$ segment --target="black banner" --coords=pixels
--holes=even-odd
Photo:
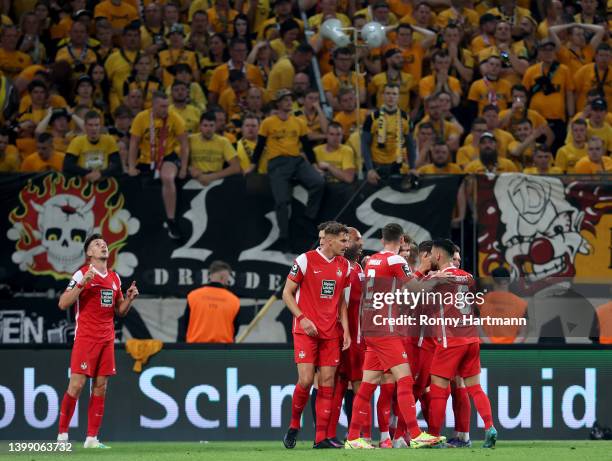
[[[175,440],[277,440],[279,444],[290,420],[292,394],[296,380],[293,351],[285,349],[205,349],[163,350],[151,358],[140,375],[132,371],[133,360],[124,350],[117,348],[117,376],[110,379],[100,437],[103,441],[124,440],[170,441]],[[567,440],[586,439],[595,419],[606,425],[611,425],[612,350],[586,348],[542,349],[517,348],[511,349],[482,350],[481,384],[491,400],[494,423],[502,440]],[[59,407],[68,382],[69,350],[0,350],[3,371],[0,375],[0,439],[19,439],[54,440],[57,434]],[[88,397],[84,391],[72,421],[70,435],[72,440],[83,440],[85,435]],[[310,406],[306,405],[300,440],[310,441],[314,434]],[[482,425],[472,409],[471,434],[474,439],[482,438]],[[452,409],[449,404],[443,429],[447,436],[454,425]],[[343,438],[346,428],[346,416],[343,410],[337,434]]]
[[[266,176],[234,177],[216,181],[205,187],[193,180],[187,181],[178,188],[178,219],[185,239],[179,243],[170,239],[162,225],[164,215],[159,181],[139,178],[108,179],[95,184],[54,173],[34,176],[0,175],[0,215],[5,216],[0,226],[0,231],[9,241],[1,247],[0,282],[7,284],[15,291],[63,290],[71,274],[84,262],[82,244],[87,235],[95,230],[105,236],[111,253],[110,264],[126,282],[137,280],[141,293],[162,296],[182,296],[207,280],[206,268],[213,260],[220,259],[229,262],[236,273],[233,290],[241,297],[266,298],[282,283],[295,255],[285,254],[277,250],[278,228]],[[328,186],[319,216],[320,221],[336,218],[359,229],[364,235],[365,250],[379,250],[380,229],[388,222],[399,222],[417,241],[436,236],[449,236],[451,215],[461,177],[424,178],[417,189],[404,191],[400,182],[379,188],[336,185]],[[292,248],[296,254],[309,249],[316,237],[315,223],[308,222],[302,215],[307,194],[302,187],[294,187],[291,226]]]

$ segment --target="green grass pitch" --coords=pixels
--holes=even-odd
[[[79,442],[71,454],[0,454],[0,461],[21,460],[34,461],[38,460],[93,461],[98,460],[115,461],[181,461],[185,460],[226,461],[304,461],[350,461],[373,460],[379,461],[396,460],[457,460],[518,461],[522,460],[535,461],[589,461],[612,460],[612,442],[606,441],[502,441],[492,451],[479,448],[464,449],[378,450],[329,450],[313,451],[309,442],[299,442],[294,450],[285,450],[281,441],[275,442],[163,442],[159,443],[137,442],[107,442],[113,448],[109,450],[84,450]],[[475,441],[475,447],[480,447],[482,441]]]

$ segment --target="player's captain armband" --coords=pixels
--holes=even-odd
[[[406,276],[410,276],[411,274],[411,270],[408,264],[403,264],[402,267],[402,269]]]
[[[294,263],[291,268],[289,274],[292,277],[296,277],[299,271],[299,267],[297,263]]]
[[[77,282],[73,279],[71,279],[66,289],[67,290],[71,290],[76,286]]]

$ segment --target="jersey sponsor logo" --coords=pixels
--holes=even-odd
[[[333,297],[335,292],[336,280],[324,280],[322,281],[321,290],[321,298],[323,298],[328,299]]]
[[[297,276],[299,268],[300,267],[296,264],[298,263],[294,263],[291,268],[289,274],[289,275],[293,277]]]
[[[367,263],[368,265],[375,266],[380,265],[382,262],[382,260],[376,259],[370,259]]]
[[[138,263],[136,255],[122,251],[122,258],[118,258],[118,250],[124,246],[128,237],[139,231],[140,222],[123,206],[125,199],[119,189],[118,182],[113,177],[94,184],[74,178],[67,178],[61,175],[47,175],[42,178],[29,181],[19,192],[19,205],[10,212],[8,217],[12,227],[7,231],[8,238],[14,242],[15,248],[11,258],[18,266],[21,271],[36,275],[48,275],[57,280],[69,279],[76,270],[86,263],[82,245],[87,236],[95,231],[102,234],[109,247],[108,265],[119,273],[131,274]]]
[[[101,290],[100,291],[100,296],[101,306],[104,307],[112,307],[113,305],[113,290],[107,289],[103,289]]]

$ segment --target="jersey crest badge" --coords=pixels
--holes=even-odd
[[[301,350],[298,355],[298,356],[300,359],[304,359],[306,355],[304,351],[302,350]]]
[[[88,362],[83,362],[80,364],[80,368],[83,370],[86,370],[88,366],[87,363]]]

